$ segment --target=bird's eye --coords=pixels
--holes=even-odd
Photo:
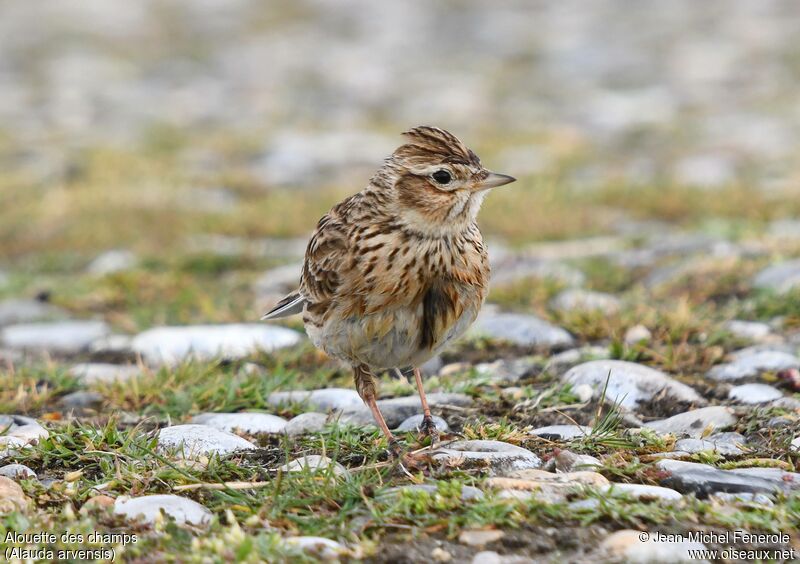
[[[451,175],[448,171],[444,170],[438,170],[432,174],[432,178],[438,183],[444,185],[448,184],[452,179]]]

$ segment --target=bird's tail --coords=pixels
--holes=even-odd
[[[301,313],[306,303],[306,299],[297,291],[286,296],[280,301],[269,311],[263,315],[261,319],[264,320],[280,318],[285,317],[299,313]]]

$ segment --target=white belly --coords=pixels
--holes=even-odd
[[[306,330],[313,343],[330,355],[352,364],[365,364],[374,369],[378,370],[396,367],[419,366],[440,352],[451,342],[462,335],[474,321],[478,313],[477,309],[466,309],[449,330],[429,349],[420,348],[421,334],[422,305],[413,310],[409,308],[401,308],[377,313],[363,317],[328,322],[320,328],[308,324]]]

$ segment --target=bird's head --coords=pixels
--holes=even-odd
[[[382,185],[393,192],[393,211],[397,218],[409,228],[429,235],[440,236],[450,232],[463,230],[474,221],[484,197],[489,189],[505,185],[515,181],[514,177],[489,171],[481,165],[480,159],[456,137],[443,129],[427,126],[419,126],[404,133],[409,142],[396,149],[373,180],[373,184]]]

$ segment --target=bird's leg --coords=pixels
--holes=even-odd
[[[415,367],[414,370],[414,375],[423,410],[423,420],[420,429],[424,434],[431,437],[433,443],[437,442],[439,438],[439,433],[433,420],[425,394],[420,369]]]
[[[381,412],[376,401],[376,382],[369,368],[364,365],[354,367],[354,378],[357,391],[362,399],[368,406],[379,428],[387,439],[390,453],[394,457],[399,457],[401,453],[400,445],[396,438],[389,429]]]

